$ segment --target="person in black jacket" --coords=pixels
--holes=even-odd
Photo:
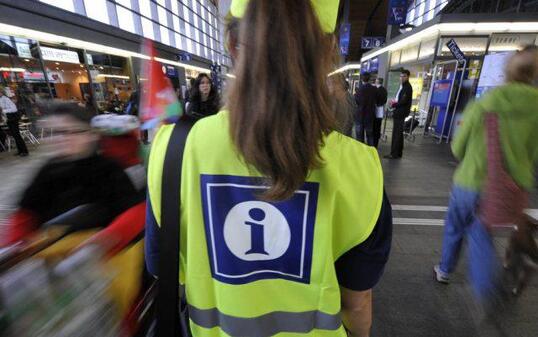
[[[363,73],[361,76],[361,84],[355,96],[356,104],[357,102],[356,125],[356,136],[358,140],[371,146],[374,146],[374,124],[377,96],[377,88],[370,84],[370,73]]]
[[[377,149],[381,135],[381,128],[384,115],[385,104],[387,103],[387,99],[388,95],[387,90],[383,86],[383,78],[377,78],[376,81],[377,92],[376,107],[376,115],[374,121],[374,145]]]
[[[400,75],[400,82],[401,84],[396,96],[396,99],[391,101],[391,107],[394,108],[393,117],[393,129],[391,151],[390,155],[385,156],[385,158],[392,159],[400,159],[403,153],[404,139],[403,133],[404,131],[404,120],[409,115],[412,104],[412,100],[413,90],[411,84],[409,83],[410,71],[403,69]]]
[[[218,94],[212,83],[210,78],[207,74],[201,73],[196,79],[193,87],[192,88],[192,93],[186,105],[186,115],[190,118],[197,120],[218,113],[220,106],[220,99]]]

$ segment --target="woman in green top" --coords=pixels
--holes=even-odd
[[[443,283],[449,283],[449,274],[455,269],[464,236],[468,237],[470,274],[471,282],[478,299],[484,300],[494,293],[499,265],[491,237],[486,229],[475,214],[477,203],[487,174],[486,143],[484,117],[486,113],[496,113],[499,124],[499,136],[506,169],[515,181],[523,188],[530,190],[535,186],[535,169],[538,162],[538,141],[534,133],[538,130],[538,89],[536,85],[538,78],[538,49],[533,46],[518,52],[510,58],[506,66],[506,84],[490,91],[481,99],[469,105],[464,113],[463,124],[452,144],[452,151],[460,163],[454,176],[454,184],[451,196],[446,221],[440,265],[435,265],[434,270],[437,281]]]

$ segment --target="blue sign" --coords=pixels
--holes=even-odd
[[[448,47],[452,54],[460,64],[463,64],[465,62],[465,58],[466,59],[464,54],[459,47],[454,39],[452,39],[446,43],[447,47]]]
[[[347,23],[341,25],[340,34],[340,51],[342,55],[348,55],[349,51],[350,36],[351,24]]]
[[[170,77],[178,77],[178,73],[177,69],[173,66],[167,65],[166,68],[166,75]]]
[[[407,10],[410,2],[409,0],[390,0],[389,5],[388,21],[388,25],[396,25],[398,26],[406,23]]]
[[[228,284],[243,284],[264,279],[284,279],[308,284],[310,280],[314,228],[318,197],[319,183],[306,183],[289,199],[282,202],[272,203],[259,200],[259,194],[267,188],[266,182],[260,178],[217,175],[202,175],[201,180],[202,201],[208,254],[213,278]]]
[[[177,55],[178,61],[191,61],[192,59],[192,55],[190,53],[186,52],[181,52]]]
[[[376,57],[369,60],[369,72],[374,73],[374,72],[378,72],[379,68],[379,61],[378,57]]]
[[[364,49],[371,49],[380,47],[385,44],[385,38],[383,37],[362,37],[361,40],[361,48]]]

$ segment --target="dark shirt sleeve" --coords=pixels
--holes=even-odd
[[[383,274],[385,265],[387,263],[391,248],[392,234],[392,212],[390,203],[386,194],[384,194],[382,208],[377,222],[371,234],[367,240],[348,251],[336,261],[335,266],[338,279],[340,285],[348,289],[356,291],[364,291],[373,288],[378,282]]]
[[[156,276],[158,273],[159,245],[159,229],[155,218],[153,212],[150,199],[148,194],[146,205],[146,212],[145,235],[145,241],[144,245],[145,253],[145,260],[147,269],[152,275]]]

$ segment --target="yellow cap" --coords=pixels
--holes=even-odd
[[[311,0],[313,6],[317,14],[322,28],[324,32],[330,33],[334,32],[336,24],[338,14],[339,4],[340,0]],[[244,16],[249,0],[233,0],[231,6],[230,11],[232,15],[237,18],[240,18]],[[273,0],[276,1],[294,1],[292,0]]]

